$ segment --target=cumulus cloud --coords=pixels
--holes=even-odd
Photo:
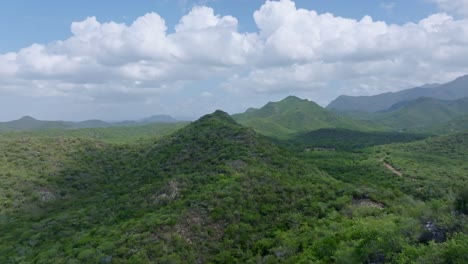
[[[287,91],[294,87],[299,90],[335,89],[337,94],[366,94],[397,90],[426,82],[440,82],[447,81],[460,75],[468,73],[468,30],[468,20],[455,18],[444,13],[434,14],[416,23],[409,23],[402,25],[390,24],[380,21],[375,21],[368,15],[359,20],[337,17],[330,13],[320,14],[312,10],[298,9],[292,1],[283,0],[279,1],[267,1],[254,15],[255,21],[259,29],[259,35],[263,44],[263,54],[255,69],[243,76],[236,76],[223,85],[228,89],[238,91],[239,87],[262,92],[281,90]]]
[[[444,11],[450,12],[456,14],[464,16],[468,16],[468,0],[429,0],[436,3],[439,7],[441,9]]]
[[[315,11],[297,8],[292,0],[266,1],[253,15],[258,31],[243,33],[238,30],[238,21],[234,16],[218,16],[211,7],[196,6],[183,17],[170,34],[163,18],[155,13],[149,13],[138,18],[130,25],[114,22],[100,22],[95,16],[71,24],[72,37],[46,44],[35,44],[12,53],[0,54],[0,93],[14,93],[41,96],[72,96],[86,101],[101,102],[133,100],[144,100],[149,95],[161,95],[195,87],[197,81],[210,80],[224,90],[211,94],[201,87],[194,93],[206,97],[216,97],[224,92],[243,95],[258,94],[310,92],[318,96],[317,100],[324,102],[340,94],[371,94],[401,89],[424,83],[443,82],[468,72],[468,19],[456,18],[445,13],[434,14],[418,22],[399,25],[374,20],[369,15],[359,19],[344,18],[328,13],[320,14]],[[436,0],[442,8],[462,11],[466,6],[466,1],[450,1]]]
[[[82,21],[71,24],[72,38],[47,44],[34,44],[17,52],[0,55],[0,76],[11,79],[50,81],[52,85],[45,85],[36,88],[44,90],[44,94],[59,94],[49,90],[58,89],[53,83],[61,81],[64,87],[75,87],[66,89],[71,92],[82,92],[90,95],[93,87],[98,90],[110,89],[109,93],[119,92],[121,87],[127,87],[128,93],[139,93],[142,88],[155,88],[152,90],[160,90],[171,86],[178,87],[180,83],[206,78],[212,74],[218,74],[231,68],[248,63],[246,59],[255,55],[258,42],[256,34],[244,34],[237,31],[237,20],[231,16],[222,17],[214,14],[213,9],[206,7],[196,7],[182,18],[176,28],[175,33],[168,34],[164,19],[157,14],[150,13],[138,18],[130,25],[115,22],[101,23],[94,17],[89,17]]]

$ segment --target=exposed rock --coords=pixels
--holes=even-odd
[[[180,192],[179,184],[175,181],[170,181],[167,186],[163,187],[160,191],[151,197],[152,201],[157,204],[170,202],[177,198]]]

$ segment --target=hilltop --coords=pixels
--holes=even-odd
[[[278,102],[270,102],[259,109],[248,109],[245,113],[233,115],[234,119],[245,126],[253,128],[256,131],[265,135],[280,138],[287,138],[297,133],[320,129],[321,128],[343,128],[359,130],[375,130],[376,127],[361,121],[357,121],[331,112],[321,107],[317,104],[311,101],[293,96],[290,96]]]

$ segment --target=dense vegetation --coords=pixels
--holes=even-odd
[[[160,138],[161,132],[150,140],[151,129],[132,134],[130,127],[115,138],[110,137],[113,130],[65,130],[24,134],[3,134],[0,140],[0,263],[340,263],[464,263],[468,256],[467,193],[468,169],[466,161],[468,154],[468,132],[416,141],[420,136],[416,134],[355,132],[347,130],[322,130],[305,134],[305,140],[277,146],[274,141],[238,124],[224,112],[216,111],[166,137]],[[304,151],[312,141],[317,145],[321,136],[327,144],[337,145],[336,150]],[[105,136],[91,136],[96,131],[101,131]],[[389,142],[416,142],[385,145]],[[146,140],[135,140],[139,136],[145,136]],[[343,137],[327,136],[330,132]],[[362,142],[356,145],[347,142]]]
[[[42,129],[29,131],[11,132],[0,133],[0,140],[7,140],[29,138],[55,138],[59,137],[66,138],[71,138],[92,139],[109,143],[126,143],[138,141],[147,141],[167,135],[174,132],[188,124],[188,122],[178,122],[176,123],[155,123],[137,126],[124,126],[108,127],[94,128],[72,129]]]
[[[429,137],[424,134],[393,132],[369,132],[357,131],[346,129],[326,128],[328,129],[321,129],[300,134],[289,140],[278,142],[290,147],[294,147],[298,150],[316,151],[331,150],[344,150],[351,151],[357,149],[361,149],[373,146],[393,143],[417,141]]]

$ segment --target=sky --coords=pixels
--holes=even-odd
[[[139,0],[132,1],[49,0],[4,0],[0,5],[0,121],[12,120],[27,115],[44,120],[82,120],[91,119],[116,120],[137,119],[156,114],[167,114],[178,117],[197,117],[220,109],[232,114],[245,111],[248,107],[260,107],[270,101],[277,101],[289,95],[294,95],[314,101],[324,106],[340,95],[370,95],[401,90],[429,83],[443,83],[468,73],[468,0],[359,0],[281,0],[271,1],[249,0]]]

